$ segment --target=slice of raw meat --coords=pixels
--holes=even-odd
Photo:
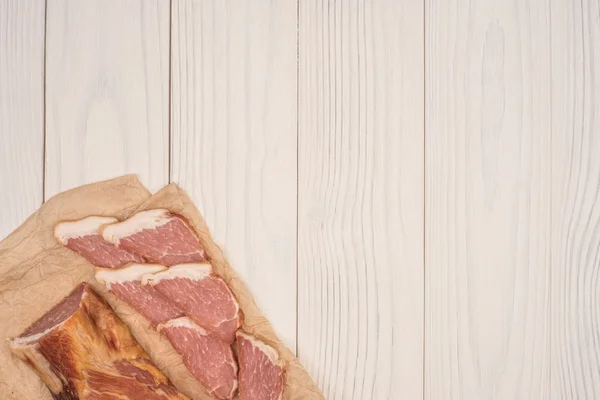
[[[183,316],[185,314],[159,293],[151,286],[141,284],[141,277],[145,275],[165,270],[166,266],[155,264],[130,264],[124,267],[111,269],[103,268],[96,268],[95,275],[97,280],[105,285],[109,292],[125,302],[147,319],[154,326],[166,321]]]
[[[168,265],[183,263],[200,262],[205,260],[205,253],[197,235],[184,217],[164,209],[155,209],[136,213],[125,221],[105,226],[101,231],[103,238],[121,248],[140,254],[152,262]]]
[[[28,328],[10,343],[11,351],[36,372],[46,385],[55,399],[117,399],[148,400],[189,399],[179,392],[150,360],[145,352],[135,340],[124,323],[117,317],[109,306],[86,284],[81,284],[69,295]]]
[[[191,263],[172,266],[166,270],[142,277],[142,283],[152,285],[156,290],[180,309],[197,324],[208,331],[214,336],[228,343],[232,343],[235,339],[235,332],[240,325],[242,319],[239,305],[234,295],[223,279],[213,272],[210,263]]]
[[[220,340],[211,336],[203,329],[195,324],[188,317],[183,317],[159,325],[158,330],[165,335],[177,352],[182,358],[186,367],[212,396],[218,399],[232,399],[237,389],[237,378],[238,366],[231,346]]]
[[[284,386],[285,370],[285,364],[275,349],[251,335],[238,331],[236,335],[237,343],[239,366],[239,394],[240,400],[277,400],[282,398]]]
[[[112,224],[119,221],[117,218],[112,217],[90,216],[80,220],[74,221],[64,221],[56,225],[54,232],[55,237],[58,242],[87,259],[88,261],[96,266],[109,268],[122,266],[132,262],[142,263],[144,260],[141,256],[125,249],[118,248],[113,244],[103,239],[99,232],[101,226],[107,224]]]

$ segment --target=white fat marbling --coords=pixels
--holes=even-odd
[[[61,222],[55,226],[54,235],[57,241],[65,246],[69,239],[81,237],[90,235],[99,234],[99,229],[102,225],[111,224],[118,222],[118,219],[113,217],[91,216],[75,221],[67,221]]]
[[[154,209],[150,210],[139,212],[124,221],[106,226],[100,231],[104,239],[116,245],[118,245],[121,238],[130,236],[146,229],[154,229],[163,225],[164,225],[173,219],[168,215],[169,211],[165,209]]]
[[[168,267],[158,264],[142,264],[132,263],[120,268],[107,268],[95,267],[95,279],[106,286],[108,290],[112,284],[133,281],[140,281],[143,276],[164,270]]]
[[[240,336],[248,340],[255,347],[262,351],[269,359],[273,364],[281,366],[282,362],[280,361],[278,352],[272,347],[250,335],[244,333],[240,331],[238,331],[236,336]]]
[[[157,329],[160,333],[160,331],[165,328],[176,327],[183,327],[195,330],[205,336],[209,333],[201,327],[196,324],[190,319],[187,317],[178,317],[180,318],[173,319],[165,322],[158,325]]]
[[[208,263],[188,263],[186,264],[180,264],[172,266],[166,270],[161,272],[146,275],[142,277],[142,284],[147,284],[154,285],[162,280],[166,279],[185,278],[195,280],[201,280],[209,276],[212,272],[212,266]]]

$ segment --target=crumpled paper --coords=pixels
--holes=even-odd
[[[58,244],[53,237],[54,226],[60,221],[79,219],[90,215],[113,216],[123,219],[137,211],[154,208],[165,208],[186,217],[198,234],[216,272],[222,276],[235,294],[245,315],[244,330],[256,336],[277,349],[281,356],[288,363],[283,400],[324,399],[318,388],[290,350],[278,339],[269,322],[261,313],[247,287],[228,263],[219,247],[213,242],[204,219],[184,191],[174,184],[168,185],[152,196],[133,174],[107,181],[87,185],[58,194],[48,201],[0,244],[0,398],[10,400],[33,400],[52,399],[50,393],[34,372],[9,352],[8,340],[18,335],[28,326],[64,297],[80,282],[87,281],[106,299],[160,369],[168,376],[178,389],[195,399],[211,399],[185,368],[180,357],[167,340],[152,329],[147,321],[127,305],[108,293],[93,277],[93,266],[83,258]]]

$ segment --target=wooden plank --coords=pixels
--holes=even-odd
[[[598,325],[600,318],[600,299],[598,292],[600,233],[600,119],[600,102],[596,96],[600,79],[600,6],[597,1],[587,0],[580,2],[552,0],[552,115],[553,173],[552,210],[553,226],[552,249],[552,398],[561,399],[600,399],[600,339]]]
[[[44,30],[45,0],[7,0],[0,2],[0,192],[0,240],[4,238],[40,206],[43,200],[44,121]]]
[[[550,271],[551,191],[550,56],[550,13],[548,1],[510,2],[459,0],[455,2],[428,0],[426,7],[426,212],[425,399],[550,399]]]
[[[424,178],[423,155],[424,126],[423,3],[408,0],[350,2],[308,0],[299,2],[299,301],[298,355],[328,399],[422,399],[423,315],[423,192]]]
[[[169,0],[92,0],[83,2],[63,0],[48,1],[47,32],[46,104],[47,108],[46,133],[46,199],[58,192],[89,182],[110,178],[127,173],[136,173],[152,191],[168,183],[169,97]]]
[[[172,4],[172,180],[181,185],[191,196],[204,215],[217,243],[223,246],[232,265],[249,286],[258,303],[285,344],[294,350],[296,346],[296,154],[296,2],[292,0],[271,1],[215,0],[177,0]]]

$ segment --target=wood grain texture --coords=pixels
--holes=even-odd
[[[239,0],[175,0],[172,9],[172,180],[182,186],[190,195],[203,214],[214,235],[215,241],[224,247],[231,264],[247,283],[260,306],[285,344],[294,351],[296,347],[296,207],[297,188],[296,85],[296,20],[297,6],[294,0],[269,1],[261,0],[250,2]]]
[[[45,0],[2,0],[0,4],[0,192],[0,240],[4,238],[42,204],[43,197],[44,133],[44,30]]]
[[[550,21],[549,3],[545,1],[509,2],[457,0],[452,2],[428,0],[426,7],[426,225],[425,386],[425,399],[540,399],[557,398],[550,395],[550,270],[551,214],[551,150]]]
[[[95,0],[85,1],[53,0],[48,3],[47,17],[46,102],[46,199],[58,192],[90,182],[110,178],[127,173],[137,173],[150,190],[155,190],[168,183],[169,97],[169,0]]]
[[[600,247],[600,103],[597,96],[600,88],[600,6],[597,1],[574,2],[563,0],[552,0],[552,115],[553,167],[552,216],[553,220],[552,253],[552,399],[600,399],[600,287],[598,282],[600,267],[599,251]]]
[[[423,5],[413,1],[327,1],[308,0],[299,2],[299,299],[298,355],[328,399],[422,399],[423,315],[423,141],[424,137],[423,74]]]
[[[504,2],[489,0],[278,0],[48,0],[21,0],[0,0],[0,240],[13,230],[47,198],[70,187],[127,173],[137,173],[153,191],[172,179],[192,196],[233,266],[242,275],[285,344],[294,349],[328,399],[600,399],[600,297],[598,293],[600,233],[600,107],[595,95],[600,87],[600,6],[596,0],[535,0]]]

